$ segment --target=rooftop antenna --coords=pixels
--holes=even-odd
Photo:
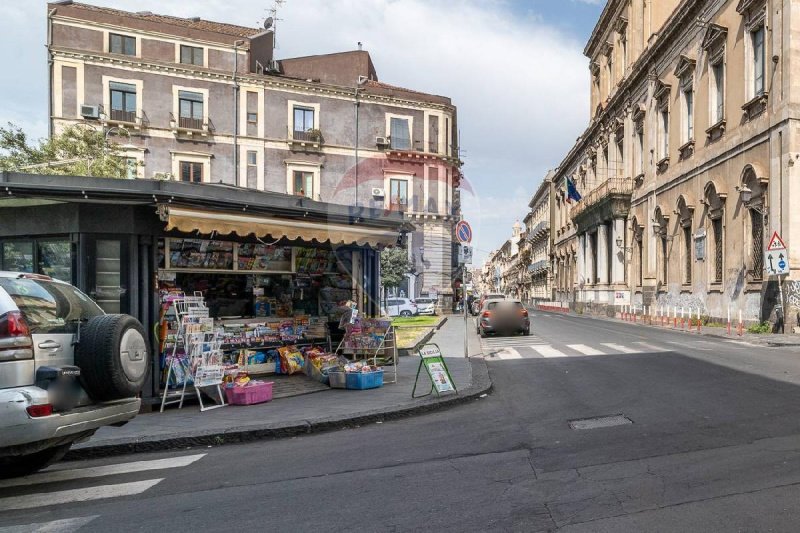
[[[286,0],[274,0],[272,7],[269,10],[269,15],[264,23],[264,28],[267,30],[272,29],[273,33],[273,48],[277,49],[279,48],[276,36],[277,34],[277,22],[284,19],[277,18],[278,10],[282,7]]]

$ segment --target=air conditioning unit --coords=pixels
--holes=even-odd
[[[280,73],[280,65],[278,61],[276,60],[270,60],[266,69],[270,72]]]
[[[372,191],[372,196],[375,197],[381,197],[381,198],[385,196],[384,190],[380,188],[373,188]]]
[[[96,105],[81,105],[80,112],[82,117],[86,119],[100,119],[100,107]]]
[[[168,181],[173,179],[173,174],[169,172],[153,172],[153,179],[158,180],[166,180]]]
[[[376,145],[379,147],[383,146],[387,146],[390,144],[389,139],[390,138],[384,137],[376,137]]]

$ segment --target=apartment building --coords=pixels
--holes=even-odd
[[[684,307],[719,319],[741,311],[747,321],[774,319],[779,302],[777,280],[764,272],[763,251],[773,232],[780,232],[790,249],[800,231],[800,211],[790,208],[797,175],[795,164],[800,142],[797,132],[797,105],[800,95],[792,78],[800,57],[795,27],[800,19],[800,5],[789,0],[609,0],[584,50],[590,64],[591,122],[556,170],[555,263],[557,297],[575,308],[609,314],[625,304],[655,308]],[[787,316],[796,316],[798,299],[792,283],[787,283]],[[569,202],[568,181],[581,193],[580,202]],[[800,264],[797,254],[788,258],[793,278]]]
[[[530,211],[526,218],[527,223],[526,240],[530,248],[530,255],[525,269],[530,282],[530,289],[526,301],[538,302],[551,301],[553,295],[551,290],[553,266],[551,259],[552,241],[550,228],[553,211],[551,188],[554,172],[550,171],[545,177],[529,202]]]
[[[65,0],[48,4],[47,20],[50,75],[50,126],[54,132],[74,123],[102,130],[122,146],[129,163],[129,178],[178,180],[284,193],[308,199],[359,207],[401,211],[417,229],[408,236],[408,250],[418,276],[410,276],[410,294],[439,294],[448,307],[453,283],[453,226],[461,214],[457,191],[461,177],[457,132],[457,111],[449,98],[394,86],[381,82],[367,50],[294,58],[277,58],[274,54],[274,32],[268,20],[261,29],[204,20],[198,17],[183,18],[99,7]]]

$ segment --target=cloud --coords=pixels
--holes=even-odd
[[[496,247],[507,239],[515,217],[523,217],[529,200],[548,168],[556,167],[588,120],[588,73],[581,43],[543,20],[532,7],[522,14],[505,0],[432,2],[420,0],[341,0],[333,1],[287,0],[280,10],[277,23],[278,58],[355,49],[360,40],[371,54],[381,81],[450,97],[458,108],[465,175],[474,186],[475,196],[464,194],[464,213],[476,228],[476,247],[485,251]],[[46,41],[46,1],[24,1],[5,8],[6,29],[0,37],[0,60],[11,67],[0,71],[0,118],[17,121],[35,136],[46,135],[47,84],[46,57],[42,46]],[[268,14],[265,7],[254,7],[252,0],[197,0],[190,5],[181,0],[92,0],[96,4],[134,11],[146,10],[180,16],[193,16],[257,27]],[[572,0],[597,4],[601,0]]]

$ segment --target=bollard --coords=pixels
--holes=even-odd
[[[676,329],[678,324],[677,311],[677,309],[674,305],[673,308],[673,329]]]
[[[683,305],[682,307],[681,305],[680,312],[680,317],[681,329],[685,329],[684,309]]]
[[[731,323],[730,310],[730,306],[728,306],[727,311],[727,335],[731,335]]]
[[[739,315],[738,330],[738,334],[739,336],[743,336],[743,329],[742,312],[740,309],[738,315]]]
[[[697,316],[697,333],[700,334],[702,333],[702,325],[700,309],[698,307]]]

